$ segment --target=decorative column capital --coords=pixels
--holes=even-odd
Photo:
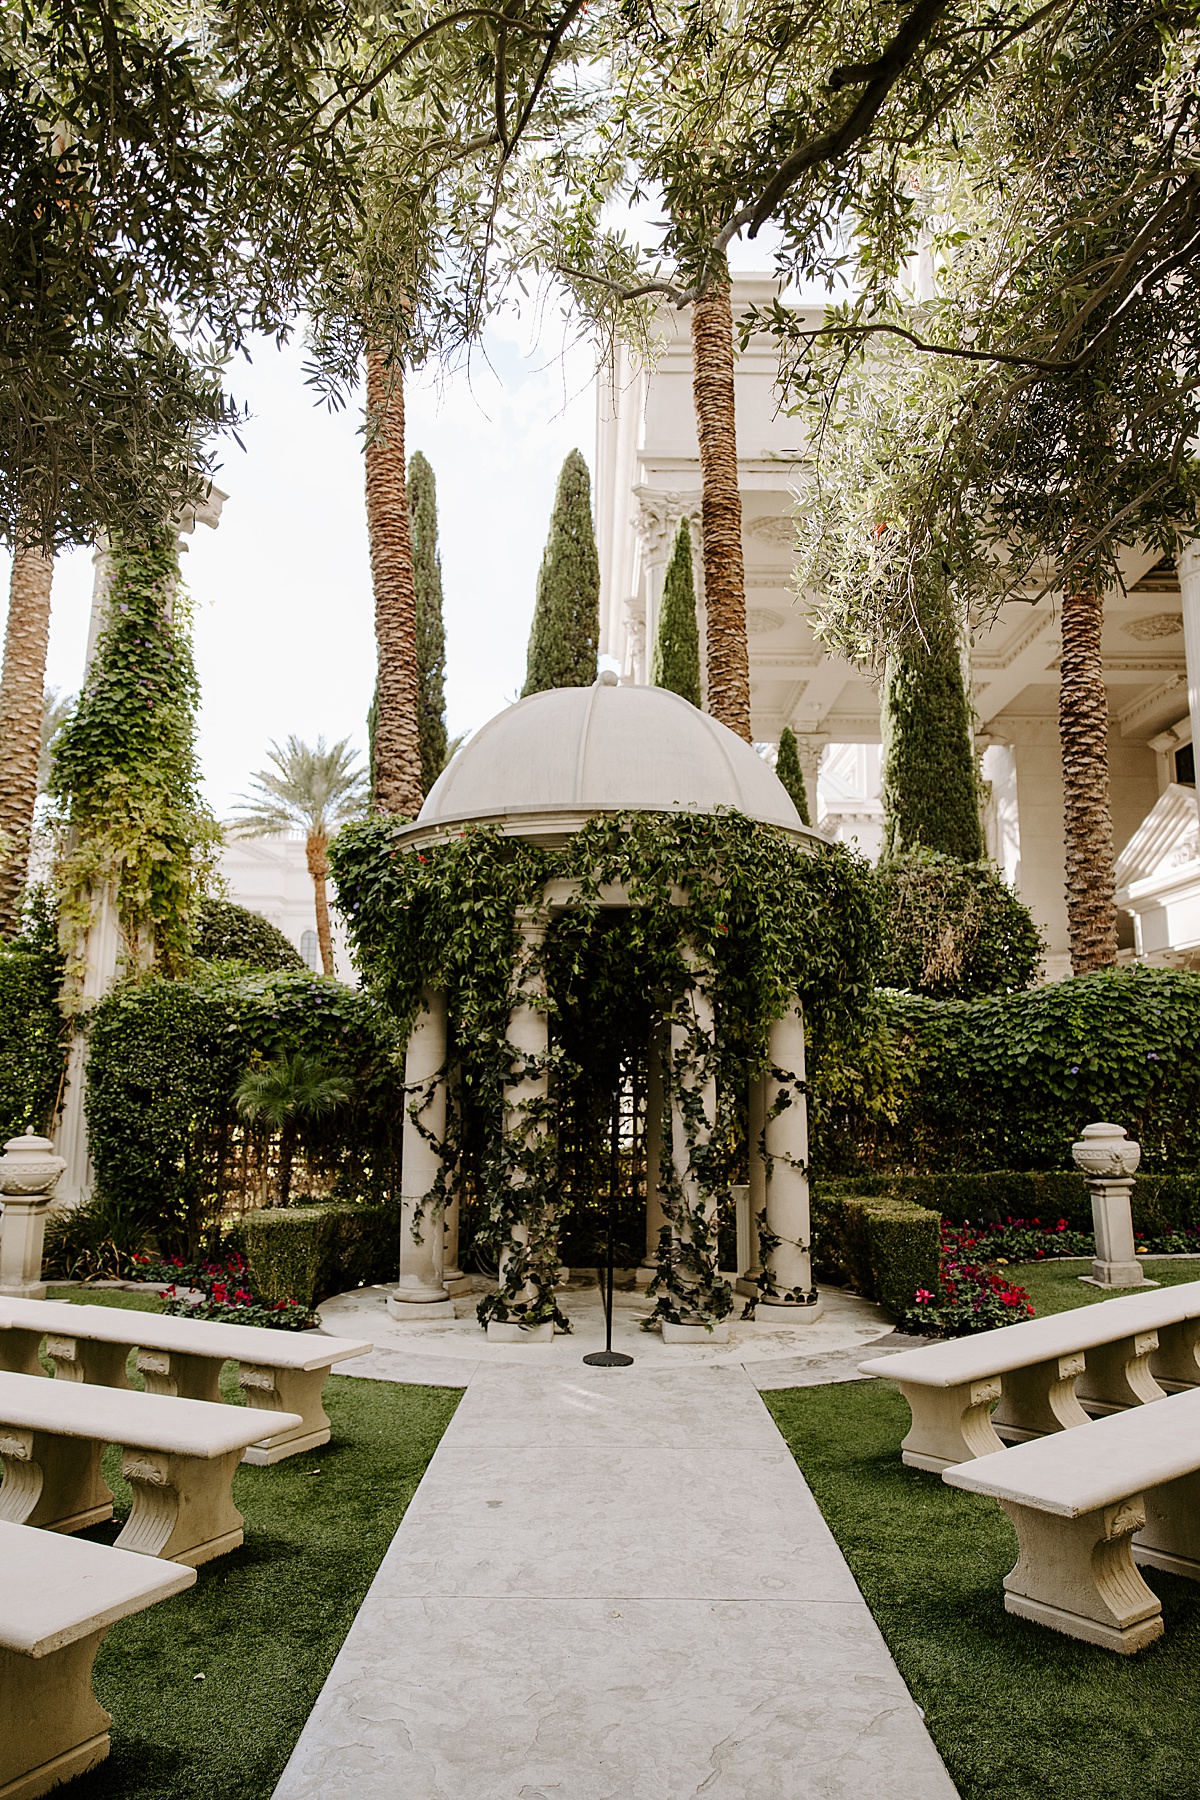
[[[633,521],[635,531],[641,541],[648,560],[654,562],[667,561],[681,519],[686,518],[693,529],[698,529],[701,516],[701,493],[697,490],[655,490],[640,485],[633,490],[639,505]]]

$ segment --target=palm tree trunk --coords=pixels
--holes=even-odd
[[[693,385],[702,477],[702,525],[707,637],[707,707],[710,714],[749,742],[751,731],[741,504],[738,477],[730,276],[724,260],[721,270],[692,309]]]
[[[1078,975],[1113,966],[1117,959],[1113,837],[1109,794],[1108,711],[1101,650],[1103,595],[1082,569],[1072,567],[1071,545],[1067,544],[1062,615],[1062,644],[1059,722],[1064,801],[1065,882],[1069,940],[1073,974]]]
[[[328,837],[323,831],[308,834],[306,845],[307,865],[313,881],[318,938],[324,975],[332,977],[336,974],[333,954],[326,884],[329,870],[327,857]]]
[[[54,560],[35,548],[14,551],[2,676],[0,680],[0,934],[9,935],[18,929],[21,899],[26,879],[37,791]]]
[[[275,1205],[284,1209],[290,1201],[296,1135],[296,1126],[290,1118],[281,1125]]]
[[[378,666],[373,762],[373,802],[377,811],[415,817],[423,799],[419,727],[419,683],[411,529],[406,495],[403,382],[398,360],[389,364],[380,349],[367,350],[367,433],[365,453],[367,516],[374,595]]]

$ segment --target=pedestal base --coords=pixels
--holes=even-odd
[[[446,1291],[451,1297],[456,1298],[471,1294],[474,1290],[473,1278],[460,1272],[455,1274],[446,1274],[443,1279]]]
[[[553,1320],[526,1329],[517,1323],[507,1321],[503,1322],[492,1320],[487,1325],[488,1341],[519,1344],[549,1344],[553,1342],[554,1332]]]
[[[399,1299],[394,1295],[390,1295],[386,1304],[388,1315],[396,1323],[417,1325],[441,1319],[452,1319],[456,1317],[453,1299],[449,1297],[441,1301],[423,1302]]]
[[[728,1327],[722,1323],[709,1328],[701,1324],[677,1324],[664,1320],[661,1327],[662,1341],[666,1344],[705,1344],[724,1343],[728,1341]]]
[[[793,1325],[812,1322],[819,1318],[823,1312],[823,1299],[819,1296],[813,1304],[784,1304],[766,1301],[757,1301],[755,1307],[755,1322]]]
[[[0,1284],[0,1297],[9,1298],[19,1298],[31,1300],[44,1300],[47,1295],[47,1285],[43,1282],[38,1281],[24,1284]]]
[[[752,1300],[757,1300],[758,1290],[758,1282],[752,1278],[743,1276],[736,1279],[733,1285],[735,1293]]]
[[[635,1272],[635,1286],[639,1289],[647,1289],[658,1273],[656,1266],[644,1264],[638,1267]]]
[[[1126,1290],[1138,1287],[1155,1287],[1162,1285],[1146,1277],[1140,1264],[1106,1264],[1092,1263],[1092,1274],[1078,1278],[1082,1283],[1106,1290]]]

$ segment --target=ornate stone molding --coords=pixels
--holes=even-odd
[[[701,495],[699,490],[654,490],[641,485],[633,489],[639,505],[632,521],[634,528],[650,561],[664,561],[668,559],[681,517],[688,520],[694,534],[698,534],[701,514]]]

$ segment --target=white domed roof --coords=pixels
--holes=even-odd
[[[492,718],[457,755],[430,791],[415,825],[403,835],[423,838],[455,822],[507,820],[520,835],[575,828],[572,818],[619,810],[711,812],[725,807],[796,833],[806,832],[794,804],[771,769],[748,743],[674,693],[656,687],[622,686],[603,676],[590,688],[559,688],[532,695]]]

